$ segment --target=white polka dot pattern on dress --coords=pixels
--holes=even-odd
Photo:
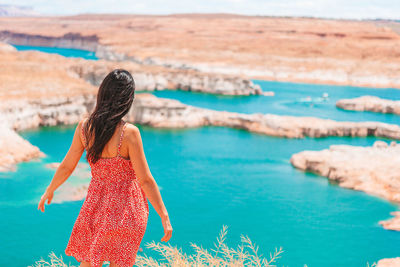
[[[119,154],[126,122],[124,120],[118,146],[118,155],[110,158],[101,158],[95,163],[89,162],[92,177],[88,189],[87,195],[72,229],[71,235],[65,251],[66,255],[72,256],[79,262],[86,261],[90,262],[92,267],[100,267],[101,261],[114,261],[119,267],[132,267],[135,262],[138,250],[146,229],[149,212],[148,202],[144,192],[138,182],[130,159],[126,159]],[[84,144],[87,145],[83,130],[82,125],[82,132]]]

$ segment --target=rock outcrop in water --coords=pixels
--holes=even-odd
[[[133,107],[130,114],[131,120],[140,124],[149,125],[155,127],[174,127],[178,128],[191,127],[196,127],[208,125],[229,127],[248,130],[248,131],[267,135],[291,138],[313,137],[317,138],[331,136],[372,136],[385,137],[393,139],[400,139],[400,126],[377,122],[342,122],[311,117],[300,117],[258,113],[252,114],[245,114],[233,112],[222,111],[218,111],[186,105],[176,100],[158,98],[149,94],[139,99]]]
[[[31,144],[26,140],[24,139],[13,130],[9,126],[2,116],[0,116],[0,172],[11,171],[16,171],[16,164],[23,161],[28,161],[32,159],[45,156],[45,154],[39,150],[39,148]]]
[[[41,35],[33,35],[13,32],[6,30],[0,32],[0,40],[13,44],[21,45],[38,46],[56,47],[65,48],[72,48],[92,51],[96,51],[96,50],[99,45],[98,43],[99,39],[95,34],[85,36],[79,33],[67,33],[60,37],[56,37]]]
[[[56,97],[39,99],[25,100],[11,100],[0,105],[0,112],[4,115],[4,120],[13,130],[18,131],[45,126],[68,125],[78,123],[82,116],[93,109],[96,101],[95,95],[80,95],[82,96],[68,97]]]
[[[32,18],[0,18],[0,40],[17,44],[54,46],[84,49],[94,51],[98,57],[109,60],[130,61],[143,66],[161,66],[165,68],[224,74],[249,79],[256,79],[354,85],[364,86],[400,88],[400,81],[397,74],[400,64],[400,55],[393,53],[393,48],[400,45],[399,23],[382,21],[359,21],[306,18],[281,18],[224,14],[134,15],[85,14],[73,16],[59,16]]]
[[[376,141],[373,146],[367,147],[344,145],[333,145],[328,149],[317,151],[304,151],[293,155],[290,160],[291,164],[295,167],[304,171],[310,171],[326,177],[335,182],[340,186],[351,189],[363,191],[369,194],[383,198],[393,202],[400,203],[400,144],[393,142],[389,145],[385,142],[381,141]],[[380,222],[385,229],[395,230],[400,231],[400,212],[396,212],[392,214],[396,218],[386,221]]]
[[[398,258],[393,258],[383,259],[379,261],[378,262],[376,266],[377,267],[400,267],[400,257],[396,257]]]
[[[141,93],[136,95],[131,111],[127,115],[127,120],[138,124],[164,128],[182,128],[208,126],[208,125],[229,127],[272,136],[291,138],[339,136],[372,136],[383,137],[400,140],[400,126],[377,122],[342,122],[311,117],[300,117],[258,113],[248,114],[224,111],[219,111],[192,106],[184,104],[177,100],[162,98],[146,93]],[[44,99],[20,100],[14,100],[0,105],[0,112],[5,115],[5,119],[14,130],[22,130],[41,126],[66,125],[77,123],[82,116],[91,112],[96,100],[94,93],[76,96],[66,97],[56,97]]]
[[[256,113],[250,114],[222,111],[218,111],[186,105],[176,100],[157,97],[146,93],[136,94],[134,105],[125,118],[130,122],[154,127],[169,128],[182,128],[208,126],[220,126],[246,130],[251,132],[273,136],[292,138],[338,136],[375,136],[396,139],[400,140],[400,126],[377,122],[344,122],[308,117],[281,116],[277,115]],[[65,125],[77,123],[81,117],[91,112],[95,104],[95,93],[76,96],[26,100],[15,100],[0,104],[0,113],[4,115],[4,121],[14,130],[21,130],[43,126],[65,124]]]
[[[6,43],[0,42],[0,52],[4,53],[7,52],[15,52],[18,50],[15,47]]]
[[[385,113],[400,114],[400,101],[396,101],[387,99],[383,99],[375,96],[363,96],[358,98],[348,99],[342,99],[336,102],[336,106],[341,109],[357,111],[368,111],[380,113]]]

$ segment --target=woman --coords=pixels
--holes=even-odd
[[[77,125],[71,146],[38,204],[38,209],[44,212],[44,202],[51,203],[54,191],[69,177],[75,168],[85,148],[87,152],[86,158],[91,168],[92,177],[88,189],[87,195],[72,230],[71,236],[65,251],[66,255],[73,256],[80,262],[81,267],[91,266],[96,267],[101,267],[104,261],[110,261],[110,267],[131,267],[135,262],[137,252],[146,229],[149,210],[147,202],[147,197],[160,216],[164,230],[164,235],[160,241],[168,241],[172,234],[172,229],[168,214],[163,202],[157,185],[148,167],[144,152],[140,133],[138,128],[132,124],[126,122],[122,119],[129,111],[133,102],[135,87],[134,79],[128,71],[121,69],[115,69],[106,76],[98,90],[96,107],[89,117],[82,120]]]

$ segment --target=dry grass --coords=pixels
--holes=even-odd
[[[236,249],[228,247],[225,243],[227,232],[227,226],[224,225],[220,233],[216,243],[214,243],[215,248],[208,250],[201,247],[193,243],[191,245],[195,253],[191,255],[188,255],[184,253],[179,249],[168,244],[168,245],[152,242],[145,244],[145,247],[158,252],[162,257],[159,261],[145,255],[137,255],[136,265],[140,266],[158,266],[162,267],[171,266],[181,266],[186,267],[193,266],[197,267],[210,266],[267,266],[265,267],[276,266],[273,264],[278,259],[283,251],[282,248],[276,249],[274,253],[271,253],[269,259],[258,253],[258,247],[252,242],[248,236],[241,235],[241,243]]]
[[[159,242],[155,243],[154,241],[146,243],[145,247],[159,253],[161,259],[155,259],[146,255],[137,255],[136,262],[137,266],[165,267],[170,266],[188,267],[219,266],[246,266],[269,267],[273,267],[275,262],[281,255],[283,248],[275,249],[274,253],[270,253],[268,258],[259,253],[259,247],[251,241],[249,236],[241,235],[241,243],[235,248],[228,247],[225,243],[227,232],[227,226],[224,225],[213,248],[209,250],[203,248],[193,243],[189,243],[194,250],[193,254],[188,255],[180,249],[169,244],[163,244]],[[64,263],[62,256],[57,257],[53,251],[49,254],[50,262],[46,261],[42,258],[33,265],[27,267],[75,267],[75,266]],[[103,266],[107,266],[106,262]]]
[[[227,232],[227,226],[223,225],[222,229],[213,248],[209,250],[203,248],[193,243],[190,243],[195,252],[190,255],[182,252],[182,250],[169,244],[163,244],[159,242],[155,243],[154,241],[146,243],[145,247],[159,253],[161,259],[155,259],[146,255],[137,255],[136,262],[136,266],[155,267],[203,267],[207,266],[226,267],[252,266],[261,267],[274,267],[276,260],[280,258],[283,252],[282,248],[275,249],[274,253],[270,253],[268,258],[258,252],[259,247],[251,241],[249,236],[241,235],[241,243],[235,248],[228,247],[225,243]],[[49,254],[50,262],[47,262],[43,259],[35,262],[35,264],[27,267],[78,267],[73,265],[68,265],[63,262],[62,256],[57,257],[53,251]],[[366,267],[377,267],[376,262],[371,265],[367,263]],[[110,263],[104,262],[103,267],[108,266]]]

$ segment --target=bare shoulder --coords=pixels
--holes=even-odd
[[[126,124],[125,133],[125,137],[129,143],[133,144],[137,144],[141,139],[140,132],[138,127],[131,123],[127,122]]]
[[[77,126],[76,130],[80,132],[78,133],[81,133],[83,129],[82,128],[86,123],[88,119],[88,117],[85,117],[81,118]]]
[[[81,118],[78,124],[79,128],[81,128],[82,127],[85,122],[86,124],[86,122],[88,118],[89,117],[84,117],[82,118]]]
[[[82,127],[85,120],[85,118],[81,118],[83,119],[80,119],[79,123],[78,121],[77,129],[82,130]]]
[[[79,141],[80,139],[81,143],[84,147],[86,146],[85,142],[85,138],[82,133],[82,128],[87,118],[81,118],[76,128],[76,131],[79,136]]]

